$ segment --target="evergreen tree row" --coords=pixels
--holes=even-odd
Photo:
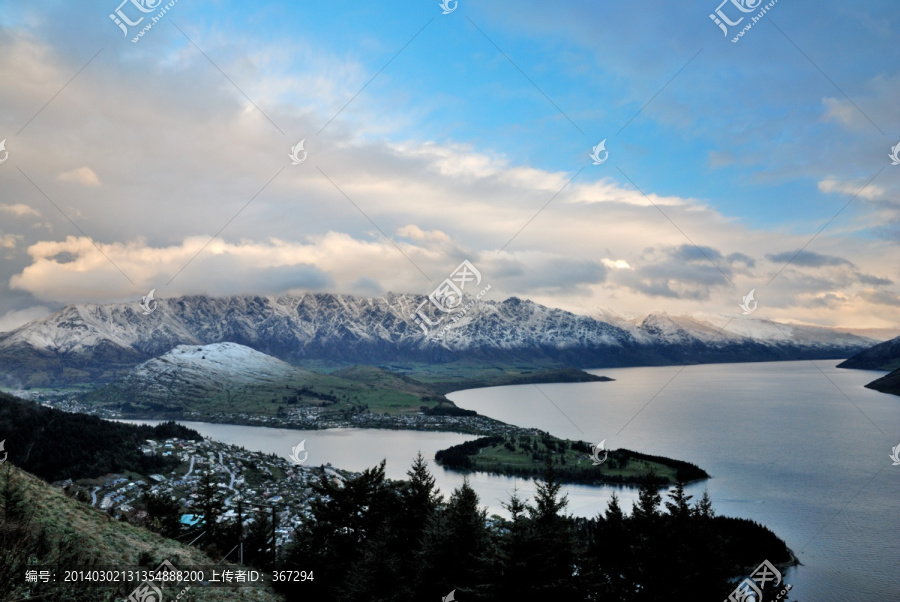
[[[106,421],[94,416],[65,412],[0,393],[0,423],[3,427],[0,440],[6,440],[5,449],[16,466],[48,481],[70,479],[92,478],[108,473],[130,470],[143,474],[170,471],[181,462],[176,456],[144,456],[140,448],[146,439],[164,440],[170,438],[202,440],[202,436],[195,431],[173,422],[163,423],[155,427]]]
[[[315,581],[281,586],[284,592],[323,602],[438,600],[453,591],[457,601],[619,601],[706,600],[722,602],[745,573],[766,559],[778,564],[791,561],[790,551],[771,531],[750,521],[716,516],[707,493],[693,505],[680,482],[664,500],[652,476],[645,481],[630,515],[626,515],[614,495],[605,510],[592,519],[574,518],[565,513],[567,502],[553,464],[548,462],[533,501],[527,504],[515,491],[504,505],[511,518],[488,518],[467,480],[444,501],[422,457],[418,455],[404,482],[386,480],[384,461],[344,484],[323,475],[314,486],[319,495],[311,510],[313,515],[278,562],[281,569],[314,571]]]

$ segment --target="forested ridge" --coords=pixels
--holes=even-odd
[[[48,481],[90,478],[113,472],[129,470],[143,474],[171,471],[180,462],[176,457],[146,456],[142,454],[140,447],[145,440],[175,438],[198,440],[203,439],[199,433],[173,422],[164,423],[154,427],[106,421],[94,416],[64,412],[5,394],[0,392],[0,424],[3,428],[0,438],[6,441],[5,448],[16,465],[26,471]]]

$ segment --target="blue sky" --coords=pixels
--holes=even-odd
[[[514,295],[589,314],[597,306],[627,313],[729,314],[753,287],[766,317],[831,325],[892,327],[899,319],[900,170],[887,156],[900,139],[900,46],[896,32],[900,10],[891,2],[779,2],[735,44],[708,18],[719,3],[466,2],[445,16],[436,2],[239,3],[180,0],[135,44],[108,19],[118,2],[83,2],[0,3],[1,130],[11,159],[0,167],[0,331],[69,303],[128,301],[155,287],[164,295],[298,292],[306,289],[378,295],[388,291],[426,293],[465,258],[493,277],[494,299]],[[292,167],[286,153],[302,138],[311,160]],[[587,153],[604,138],[610,159],[595,167]],[[803,256],[779,273],[787,258],[808,243]],[[227,221],[228,226],[213,244],[202,247]],[[141,14],[129,3],[121,9],[135,18]],[[683,251],[702,248],[699,261]]]

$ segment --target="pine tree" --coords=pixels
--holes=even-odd
[[[445,507],[438,511],[428,526],[424,545],[422,580],[430,592],[446,590],[442,595],[456,588],[459,594],[481,590],[486,576],[485,570],[490,541],[489,533],[486,524],[486,511],[478,506],[478,496],[465,478],[461,486],[453,491]]]
[[[418,591],[417,586],[420,582],[420,562],[424,553],[426,530],[433,520],[442,497],[435,487],[435,480],[429,471],[424,457],[419,452],[407,474],[410,479],[399,488],[399,504],[392,515],[390,535],[391,551],[398,559],[397,568],[400,574],[397,580],[397,587],[408,600],[421,596],[427,597],[424,591]]]
[[[260,509],[251,514],[249,519],[245,520],[243,538],[243,552],[244,564],[262,568],[270,568],[272,560],[271,544],[270,542],[272,533],[270,512]]]
[[[614,491],[610,500],[609,500],[605,514],[605,519],[609,524],[622,525],[624,522],[624,514],[619,503],[617,494]]]
[[[694,517],[709,520],[714,518],[715,514],[710,497],[709,498],[708,490],[704,490],[703,496],[695,504],[691,511]]]
[[[313,570],[316,576],[315,581],[287,591],[323,601],[342,600],[342,587],[352,585],[348,577],[354,571],[368,571],[369,551],[373,549],[366,542],[385,534],[384,527],[392,512],[401,510],[398,497],[385,480],[385,460],[373,468],[366,469],[358,476],[338,484],[323,471],[311,487],[317,494],[311,501],[312,518],[297,535],[295,542],[285,554],[284,567],[297,570]]]
[[[639,527],[646,529],[650,529],[656,523],[656,519],[659,518],[659,507],[662,499],[656,484],[655,473],[651,470],[645,477],[640,487],[638,502],[633,504],[632,518],[637,522]]]
[[[27,502],[22,485],[22,479],[14,473],[11,463],[7,463],[3,469],[3,482],[0,486],[0,509],[4,522],[9,523],[14,523],[25,518],[27,511]]]
[[[659,509],[662,499],[658,490],[657,479],[651,470],[645,477],[640,487],[637,502],[633,504],[632,514],[629,523],[631,529],[634,565],[629,571],[634,582],[640,584],[640,595],[635,596],[635,600],[655,600],[663,595],[665,584],[660,571],[666,567],[666,562],[671,563],[667,556],[665,546],[666,540],[663,519]]]
[[[532,592],[536,595],[569,598],[574,596],[573,577],[577,547],[571,518],[562,514],[568,504],[568,497],[559,495],[562,486],[557,477],[552,459],[548,456],[546,460],[542,483],[538,484],[533,507],[528,509],[533,527],[533,539],[539,544],[535,546],[529,563],[532,574]]]
[[[213,481],[211,470],[204,470],[201,474],[199,489],[199,507],[203,518],[204,536],[200,544],[211,553],[219,552],[220,544],[220,536],[222,528],[218,521],[224,510],[223,500],[217,486]]]
[[[400,495],[404,509],[404,517],[403,524],[408,525],[411,531],[419,532],[423,529],[441,501],[442,497],[435,487],[435,480],[429,471],[425,460],[419,451],[410,470],[406,472],[410,479],[401,490]]]
[[[684,489],[684,485],[681,481],[677,481],[674,491],[670,492],[668,496],[672,501],[664,502],[670,516],[679,524],[683,524],[691,517],[691,508],[689,503],[693,496],[685,495]]]
[[[511,515],[509,520],[503,522],[503,530],[498,539],[494,568],[492,574],[490,594],[494,600],[525,600],[530,587],[529,583],[531,578],[529,563],[534,542],[532,534],[531,522],[527,515],[528,505],[518,496],[518,491],[514,490],[508,502],[501,504]]]
[[[538,484],[535,499],[535,506],[530,511],[531,517],[540,525],[554,525],[560,521],[562,512],[568,504],[567,496],[557,497],[562,487],[562,483],[558,481],[552,459],[548,456],[545,460],[545,466],[543,476],[543,482]]]
[[[404,602],[410,598],[407,593],[409,584],[404,582],[405,577],[401,572],[401,560],[394,550],[392,544],[394,537],[391,527],[385,523],[380,526],[376,533],[366,539],[359,551],[359,556],[338,588],[341,602]]]
[[[580,559],[579,566],[579,576],[582,583],[583,599],[590,600],[619,601],[629,600],[634,590],[629,575],[632,569],[631,552],[625,516],[620,506],[618,497],[614,492],[607,504],[605,515],[601,512],[595,520],[593,529],[587,529],[587,549]]]
[[[167,495],[147,493],[142,497],[142,503],[146,506],[147,516],[146,527],[168,538],[175,538],[181,533],[181,524],[180,519],[182,512],[181,504]]]

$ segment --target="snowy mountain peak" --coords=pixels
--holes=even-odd
[[[153,362],[171,364],[178,364],[182,366],[201,365],[208,367],[218,365],[230,370],[249,371],[255,371],[260,373],[275,372],[295,372],[297,368],[278,359],[255,350],[246,346],[229,342],[200,345],[178,345],[165,354],[148,362]]]
[[[175,391],[180,396],[203,396],[209,391],[240,391],[247,387],[257,387],[281,383],[288,380],[302,379],[311,375],[309,371],[291,365],[278,359],[239,344],[225,342],[203,345],[179,345],[162,355],[135,366],[125,377],[119,387],[126,395],[139,390],[142,395],[161,400],[168,399]]]

